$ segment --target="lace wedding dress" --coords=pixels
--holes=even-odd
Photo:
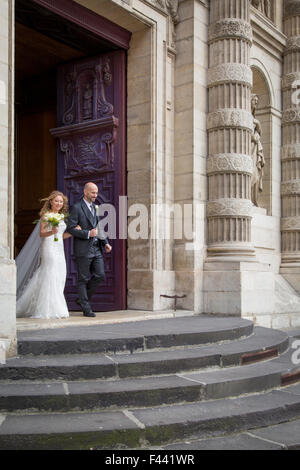
[[[17,314],[28,317],[45,319],[58,318],[63,318],[70,317],[64,295],[64,290],[66,279],[66,265],[63,241],[63,234],[66,228],[65,221],[60,221],[57,236],[59,241],[54,241],[54,236],[45,237],[40,239],[40,265],[28,282],[17,301]]]

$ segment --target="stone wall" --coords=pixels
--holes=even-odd
[[[159,310],[173,307],[175,301],[161,296],[175,294],[175,275],[173,267],[173,240],[163,238],[166,215],[161,208],[172,206],[174,202],[174,66],[175,59],[174,28],[176,8],[167,8],[167,3],[154,0],[125,2],[116,0],[106,0],[102,2],[87,0],[77,0],[81,4],[132,32],[132,37],[128,53],[127,100],[127,184],[129,216],[128,223],[130,229],[130,223],[140,214],[134,210],[134,204],[142,204],[148,212],[149,222],[148,238],[133,239],[128,237],[127,305],[129,309]],[[172,225],[173,215],[169,214],[170,221]]]
[[[15,311],[16,293],[16,281],[15,264],[13,260],[13,219],[14,215],[13,182],[13,147],[14,149],[13,124],[14,120],[13,115],[14,97],[13,76],[14,38],[14,2],[10,0],[0,0],[0,7],[1,14],[0,19],[0,203],[0,296],[0,342],[5,345],[6,355],[11,356],[16,353],[16,315]]]
[[[180,2],[178,14],[180,20],[176,28],[175,94],[175,138],[174,145],[175,149],[174,168],[174,201],[183,207],[188,204],[193,208],[191,225],[195,235],[192,239],[185,237],[175,241],[174,254],[174,269],[176,273],[176,292],[180,295],[186,295],[185,299],[178,302],[179,307],[199,312],[203,312],[203,264],[206,253],[206,229],[205,208],[207,197],[207,182],[206,169],[207,151],[206,118],[208,103],[207,96],[208,40],[208,32],[209,10],[207,2],[196,0],[185,0]]]

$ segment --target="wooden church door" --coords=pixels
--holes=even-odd
[[[115,209],[115,217],[116,238],[111,237],[112,253],[104,256],[106,280],[101,284],[91,303],[94,312],[126,309],[126,240],[119,238],[119,196],[126,196],[126,165],[125,161],[126,149],[126,52],[121,50],[59,66],[57,78],[58,103],[57,114],[58,127],[50,131],[57,139],[58,188],[67,195],[70,207],[82,197],[85,183],[92,182],[98,186],[99,192],[96,204],[111,204]],[[67,279],[65,291],[69,310],[79,310],[78,306],[75,302],[77,295],[77,271],[73,251],[73,240],[68,238],[65,242],[67,265]]]

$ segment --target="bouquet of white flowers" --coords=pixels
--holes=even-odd
[[[44,214],[43,219],[49,226],[53,227],[57,227],[59,224],[59,222],[65,218],[65,215],[60,213],[48,212]],[[54,236],[54,241],[58,241],[58,238],[56,234]]]

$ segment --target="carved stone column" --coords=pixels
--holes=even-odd
[[[209,104],[208,124],[209,154],[207,169],[208,173],[209,194],[207,207],[208,229],[208,256],[244,259],[254,256],[254,251],[251,245],[251,213],[252,209],[251,194],[251,176],[252,172],[251,143],[252,122],[251,103],[252,73],[249,63],[249,54],[252,38],[252,32],[249,15],[250,5],[249,0],[211,0],[211,9],[209,39],[210,43],[210,67],[208,72]]]
[[[300,291],[300,89],[300,0],[285,0],[284,7],[284,31],[288,39],[284,55],[283,84],[282,82],[283,94],[283,119],[282,176],[281,192],[282,202],[282,221],[281,225],[282,237],[282,259],[281,272],[299,293]]]
[[[268,266],[257,262],[254,249],[251,243],[251,224],[253,205],[251,198],[251,177],[254,170],[251,155],[251,138],[253,126],[253,118],[251,110],[252,73],[249,63],[250,50],[252,42],[252,30],[250,22],[250,0],[210,0],[210,29],[209,33],[210,51],[210,64],[208,74],[209,100],[208,129],[209,151],[207,168],[209,192],[207,208],[208,242],[208,254],[204,268],[204,301],[205,313],[242,316],[270,326],[270,319],[274,306],[274,276]]]

